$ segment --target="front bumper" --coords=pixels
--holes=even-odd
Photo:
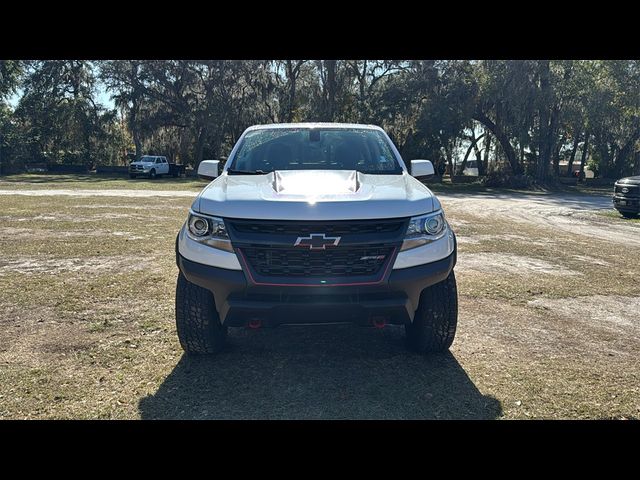
[[[631,197],[620,194],[615,194],[613,197],[614,208],[620,211],[640,213],[640,198],[636,197]]]
[[[414,267],[392,270],[387,281],[379,285],[363,286],[312,287],[294,286],[269,286],[253,284],[243,271],[223,269],[191,261],[185,258],[176,251],[178,267],[187,280],[212,292],[221,321],[227,326],[246,326],[252,318],[259,318],[266,327],[284,324],[351,322],[367,325],[376,317],[384,317],[387,323],[404,324],[412,322],[423,289],[445,280],[456,264],[456,248],[453,253],[442,260]]]

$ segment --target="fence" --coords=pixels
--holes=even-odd
[[[104,166],[98,165],[96,168],[96,174],[127,174],[129,170],[129,166]]]

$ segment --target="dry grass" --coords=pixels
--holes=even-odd
[[[11,189],[63,189],[70,188],[93,189],[152,189],[175,190],[188,190],[192,189],[196,192],[205,186],[207,182],[194,177],[182,178],[163,177],[154,180],[143,178],[129,179],[126,175],[82,174],[19,174],[0,177],[0,190]]]
[[[459,333],[450,354],[425,359],[405,350],[403,329],[368,330],[355,327],[293,327],[259,331],[232,330],[228,351],[213,359],[184,358],[177,340],[173,320],[175,278],[174,239],[190,204],[190,198],[0,197],[0,418],[640,418],[640,327],[637,315],[640,289],[639,246],[625,247],[613,237],[601,238],[533,222],[521,222],[456,202],[444,195],[443,203],[460,239],[457,273],[460,295]],[[627,228],[630,222],[610,216],[585,215],[576,220],[601,229]],[[69,183],[64,188],[89,188],[85,182]]]

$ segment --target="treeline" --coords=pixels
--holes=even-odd
[[[544,182],[572,171],[572,165],[590,166],[599,176],[616,177],[640,172],[640,61],[517,60],[453,61],[295,60],[257,61],[126,60],[95,61],[0,61],[0,160],[4,171],[14,171],[36,162],[81,164],[126,164],[128,152],[168,155],[174,161],[196,165],[204,158],[224,158],[247,125],[261,123],[307,121],[334,121],[378,124],[387,130],[405,158],[431,158],[439,169],[460,174],[469,160],[477,160],[479,173]],[[98,85],[112,97],[115,108],[109,109],[97,101]],[[569,167],[561,170],[560,161],[569,162]],[[8,103],[19,94],[17,102]]]

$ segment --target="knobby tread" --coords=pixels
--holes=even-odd
[[[457,288],[454,271],[444,281],[427,288],[422,291],[418,308],[413,322],[406,326],[407,339],[410,347],[423,354],[444,352],[448,350],[454,340],[457,326],[458,308]]]
[[[180,343],[185,352],[192,354],[212,354],[220,352],[224,346],[227,328],[222,326],[217,313],[213,296],[211,292],[188,281],[180,272],[177,279],[175,311],[177,331]]]

